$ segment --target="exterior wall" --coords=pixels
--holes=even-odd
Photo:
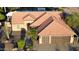
[[[40,36],[39,40],[39,44],[46,44],[46,42],[45,40],[49,41],[47,43],[48,44],[56,44],[58,41],[60,45],[61,41],[67,43],[69,43],[71,39],[71,36],[59,36],[61,37],[55,36]],[[44,43],[44,41],[45,41],[45,42]]]
[[[6,24],[8,27],[12,27],[11,26],[10,22],[6,22]]]
[[[50,44],[52,42],[49,40],[52,40],[48,37],[50,36],[40,36],[39,39],[39,44]]]
[[[32,23],[34,21],[24,21],[24,23],[22,24],[13,24],[12,26],[12,30],[15,31],[21,31],[21,28],[25,28],[27,31],[27,23]]]
[[[73,43],[74,41],[74,37],[75,36],[71,35],[70,43]]]
[[[39,39],[39,44],[42,44],[42,36],[40,36]]]
[[[14,24],[16,25],[12,25],[12,30],[15,31],[21,31],[21,28],[24,28],[24,24]]]
[[[49,36],[49,44],[51,44],[51,36]]]
[[[24,23],[32,23],[34,21],[24,21]]]
[[[24,21],[24,27],[27,31],[27,25],[28,23],[32,23],[34,21]]]

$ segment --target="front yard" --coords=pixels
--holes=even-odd
[[[14,32],[12,35],[14,36],[10,36],[9,40],[7,40],[6,35],[7,34],[3,33],[3,36],[1,38],[0,47],[1,45],[0,50],[3,48],[3,50],[6,51],[28,51],[26,50],[34,51],[32,50],[37,51],[63,51],[63,50],[67,51],[65,50],[70,51],[79,51],[79,44],[76,39],[73,44],[69,45],[66,45],[65,42],[67,41],[62,40],[61,42],[58,40],[55,42],[60,42],[61,44],[59,46],[59,43],[49,44],[45,45],[43,44],[39,44],[38,40],[37,39],[37,34],[35,29],[31,30],[29,30],[29,31],[24,34],[26,35],[23,34],[22,36],[21,34],[23,33],[19,32]],[[6,29],[2,28],[3,32],[5,32],[4,30]],[[2,47],[1,43],[2,43],[5,45]],[[10,34],[10,31],[9,32]],[[24,39],[23,37],[24,36]],[[22,38],[23,38],[23,39],[22,40]]]

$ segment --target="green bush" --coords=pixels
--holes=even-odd
[[[4,11],[2,7],[0,7],[0,13],[4,13]]]
[[[23,39],[19,39],[21,40],[18,40],[17,45],[18,43],[18,48],[23,49],[25,44],[25,41]]]
[[[27,36],[31,37],[32,40],[36,40],[37,38],[37,33],[36,29],[31,29],[27,31]]]
[[[79,14],[77,13],[71,13],[70,15],[66,17],[66,22],[70,27],[75,28],[79,28]]]
[[[5,17],[1,12],[0,14],[0,20],[4,20],[5,18]]]

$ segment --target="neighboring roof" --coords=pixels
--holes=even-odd
[[[19,11],[16,11],[13,13],[13,15],[12,15],[12,24],[21,24],[21,23],[24,23],[24,19],[27,19],[28,20],[28,14],[31,17],[29,18],[30,21],[30,18],[35,18],[35,19],[33,19],[33,20],[35,20],[41,16],[44,12],[19,12]],[[31,20],[32,20],[32,19]]]
[[[71,31],[67,28],[61,24],[57,23],[59,22],[54,21],[51,23],[38,34],[38,35],[43,36],[49,36],[47,35],[56,36],[70,36],[76,34],[72,31]]]

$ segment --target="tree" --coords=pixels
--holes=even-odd
[[[4,13],[3,7],[0,7],[0,13]]]
[[[30,36],[32,40],[36,40],[38,36],[37,37],[37,33],[36,29],[31,29],[27,31],[27,36]]]
[[[0,20],[4,20],[5,18],[5,16],[4,15],[0,13]]]
[[[31,49],[33,48],[33,44],[35,41],[36,40],[37,40],[38,35],[37,34],[37,30],[35,29],[29,29],[26,34],[27,36],[27,37],[31,38],[32,42],[29,46],[28,48]]]
[[[16,11],[14,10],[21,8],[19,7],[8,7],[7,9],[10,11]]]
[[[66,22],[70,27],[75,28],[79,28],[79,14],[77,13],[72,13],[66,17]]]
[[[3,9],[4,8],[0,8],[0,20],[4,20],[5,18],[5,14],[3,13],[5,13]]]
[[[71,13],[71,14],[65,17],[65,20],[68,25],[75,31],[75,32],[79,37],[79,14],[77,13]]]

